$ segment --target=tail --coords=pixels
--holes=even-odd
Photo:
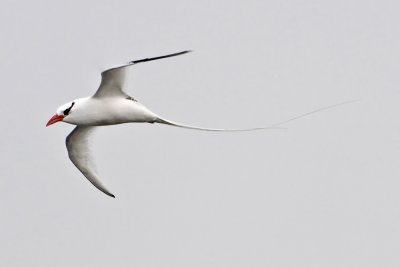
[[[252,131],[261,130],[282,129],[286,129],[283,127],[279,127],[282,125],[299,119],[307,116],[340,106],[352,103],[359,101],[360,100],[351,100],[324,107],[302,114],[294,117],[268,126],[262,127],[248,128],[236,129],[232,129],[206,128],[182,124],[167,120],[159,117],[156,122],[177,127],[189,129],[205,131],[222,132],[239,132]]]
[[[253,131],[258,130],[277,129],[286,129],[283,127],[274,126],[260,127],[253,128],[237,129],[228,129],[210,128],[206,128],[187,125],[186,125],[178,123],[168,120],[160,118],[156,122],[160,123],[177,127],[195,130],[207,131],[218,132],[238,132]]]

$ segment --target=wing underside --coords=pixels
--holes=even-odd
[[[72,162],[87,179],[97,188],[106,194],[112,197],[115,197],[100,181],[97,174],[95,166],[90,153],[88,138],[90,134],[94,129],[96,127],[90,126],[78,126],[66,137],[66,144],[68,152],[69,157]]]

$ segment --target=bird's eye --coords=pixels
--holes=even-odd
[[[71,106],[65,110],[63,112],[64,115],[67,116],[71,110],[75,103],[76,102],[72,102]]]

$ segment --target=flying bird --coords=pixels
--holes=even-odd
[[[127,68],[135,64],[181,55],[191,51],[181,52],[162,56],[131,61],[125,64],[108,69],[101,73],[102,78],[99,88],[93,96],[76,99],[61,106],[57,110],[55,115],[47,122],[46,127],[60,121],[72,124],[77,125],[71,133],[66,137],[66,145],[69,157],[72,162],[87,179],[97,188],[111,197],[115,197],[103,184],[100,180],[90,153],[88,139],[92,131],[98,126],[112,125],[126,123],[157,123],[191,129],[207,131],[249,131],[267,129],[277,129],[279,125],[319,111],[343,104],[343,103],[322,108],[267,127],[262,127],[243,129],[223,129],[205,128],[181,124],[163,118],[155,114],[134,98],[127,94],[124,84]]]

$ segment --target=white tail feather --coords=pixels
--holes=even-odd
[[[267,126],[263,127],[259,127],[239,129],[224,129],[206,128],[188,125],[185,125],[161,118],[158,119],[157,122],[160,123],[173,126],[189,129],[205,131],[224,132],[239,132],[250,131],[263,130],[282,129],[286,129],[283,127],[279,127],[279,126],[304,117],[326,110],[330,109],[347,104],[353,103],[358,101],[360,100],[351,100],[349,101],[343,102],[336,104],[324,107],[305,113],[286,120]]]
[[[205,131],[222,132],[236,132],[253,131],[257,130],[276,129],[284,129],[284,127],[277,127],[273,126],[263,127],[250,128],[242,129],[224,129],[206,128],[193,126],[187,125],[182,124],[170,121],[165,119],[159,118],[159,120],[157,122],[164,124],[170,125],[183,128],[197,130]]]

